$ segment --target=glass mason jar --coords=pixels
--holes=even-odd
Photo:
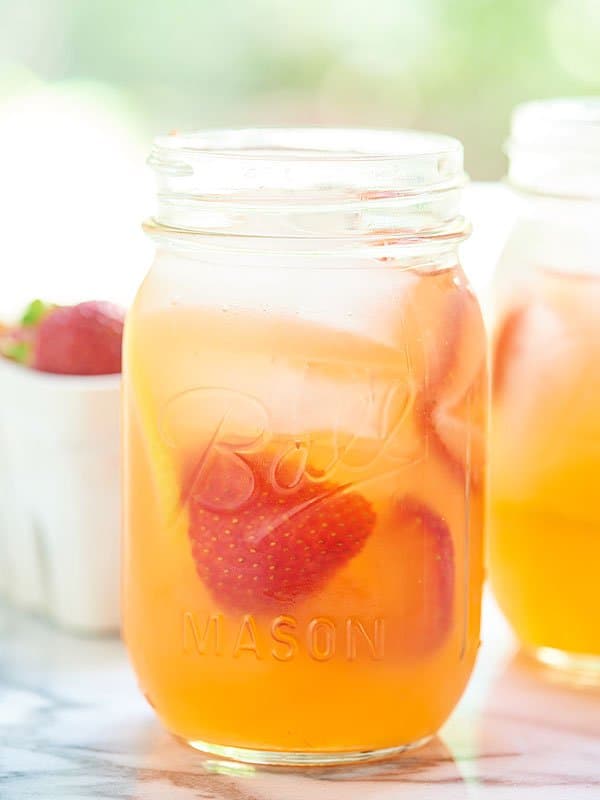
[[[420,743],[438,729],[456,703],[469,677],[479,642],[484,462],[485,350],[481,313],[458,261],[457,247],[468,231],[457,209],[463,182],[462,146],[453,139],[421,133],[327,130],[200,132],[157,139],[150,161],[158,179],[158,215],[144,226],[157,245],[156,259],[130,311],[125,342],[125,475],[124,631],[142,689],[167,728],[199,749],[259,763],[324,763],[369,759]]]
[[[597,501],[600,471],[600,98],[593,100],[558,100],[525,104],[515,110],[509,147],[510,181],[520,195],[521,211],[498,268],[496,283],[496,324],[494,364],[490,561],[492,583],[500,604],[526,648],[548,664],[600,671],[600,594],[597,587],[600,558],[600,509]]]

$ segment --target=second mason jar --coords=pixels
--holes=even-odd
[[[495,594],[525,647],[543,662],[600,680],[600,594],[597,589],[600,559],[600,513],[598,503],[600,458],[600,104],[600,98],[533,102],[516,109],[509,146],[510,180],[519,198],[520,214],[502,257],[496,280],[496,334],[495,338],[491,494],[490,571]]]
[[[166,726],[198,749],[258,763],[328,763],[375,758],[419,743],[436,732],[456,703],[468,679],[478,646],[482,565],[486,377],[484,333],[479,309],[458,260],[457,247],[468,231],[458,207],[464,177],[461,144],[447,137],[409,132],[282,130],[195,133],[158,139],[150,160],[158,180],[158,212],[145,228],[158,245],[155,261],[128,317],[125,348],[125,474],[124,633],[142,690]]]

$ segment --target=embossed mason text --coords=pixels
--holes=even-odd
[[[185,611],[182,616],[182,644],[184,653],[193,656],[210,656],[239,658],[272,659],[281,662],[287,662],[297,657],[308,657],[319,662],[326,662],[335,658],[349,661],[366,660],[382,660],[385,655],[385,623],[383,618],[377,617],[370,619],[356,617],[336,618],[328,616],[318,616],[302,621],[291,615],[283,614],[267,620],[248,613],[232,619],[217,612],[209,615]]]

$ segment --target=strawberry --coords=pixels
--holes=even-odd
[[[302,475],[291,481],[282,481],[273,462],[263,454],[223,454],[214,452],[208,464],[204,463],[190,488],[187,500],[189,511],[189,537],[198,575],[219,603],[234,611],[262,611],[281,604],[288,605],[321,589],[334,574],[360,552],[374,527],[375,515],[369,503],[357,492],[332,483],[313,484]]]
[[[34,329],[27,327],[6,327],[0,333],[0,354],[6,358],[20,363],[27,364],[31,357],[34,337]]]
[[[487,382],[485,366],[485,339],[480,311],[473,295],[466,291],[451,295],[442,324],[445,334],[439,356],[440,366],[421,397],[419,410],[424,432],[432,448],[461,481],[465,480],[467,468],[474,488],[481,488],[484,461],[485,397]]]
[[[398,590],[402,592],[402,599],[398,606],[402,609],[402,618],[397,621],[397,650],[403,655],[418,655],[434,650],[443,642],[451,627],[453,616],[454,578],[454,550],[450,530],[445,520],[421,500],[411,496],[405,496],[396,501],[393,512],[395,551],[390,550],[390,559],[396,558],[405,566],[398,578]]]
[[[0,330],[0,355],[41,371],[61,374],[92,375],[119,373],[121,369],[121,349],[123,326],[123,311],[110,303],[92,301],[73,306],[54,306],[35,299],[26,309],[18,325]]]
[[[47,304],[37,298],[29,304],[22,315],[17,326],[0,326],[0,355],[22,364],[31,365],[32,353],[36,332],[36,328],[39,323],[54,307]]]
[[[31,366],[41,371],[53,373],[79,375],[94,375],[120,373],[121,369],[121,350],[123,327],[123,311],[110,303],[91,301],[72,306],[57,307],[50,310],[38,323],[35,333]]]
[[[509,365],[512,360],[518,356],[520,347],[519,343],[526,320],[527,310],[526,306],[520,306],[508,312],[498,330],[494,342],[492,370],[492,377],[493,395],[496,399],[502,392],[506,382]]]

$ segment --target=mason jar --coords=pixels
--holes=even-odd
[[[600,563],[600,508],[597,501],[600,470],[600,98],[533,102],[515,109],[509,146],[509,180],[519,197],[520,213],[499,265],[495,283],[496,311],[492,436],[490,568],[495,595],[526,649],[549,665],[600,674],[600,594],[598,590],[598,567]]]
[[[456,252],[469,230],[458,209],[464,179],[462,145],[453,139],[425,133],[305,129],[200,132],[157,139],[150,160],[158,182],[158,211],[144,228],[157,244],[156,257],[128,316],[124,357],[125,457],[124,635],[143,692],[167,728],[198,749],[247,761],[270,764],[348,762],[380,757],[420,743],[435,733],[456,704],[471,672],[479,641],[484,474],[485,348],[481,315]]]

